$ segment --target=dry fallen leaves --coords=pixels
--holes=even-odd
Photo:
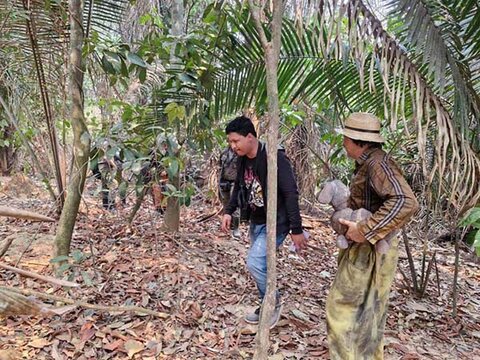
[[[135,340],[129,340],[125,342],[124,347],[127,352],[128,357],[131,358],[136,354],[140,352],[144,349],[144,345],[140,342]]]

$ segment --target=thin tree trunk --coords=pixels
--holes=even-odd
[[[173,196],[169,197],[168,196],[166,209],[164,217],[164,224],[165,230],[171,232],[175,232],[179,230],[180,216],[180,209],[179,200],[177,196]],[[176,189],[180,189],[180,183],[179,172],[169,181]]]
[[[270,324],[276,300],[277,277],[276,272],[276,226],[277,204],[277,162],[279,118],[278,79],[277,74],[280,46],[282,19],[284,8],[283,0],[273,0],[273,17],[270,25],[271,33],[271,41],[268,41],[262,25],[261,18],[262,5],[254,0],[249,0],[249,6],[256,28],[259,33],[265,56],[267,87],[268,104],[267,151],[268,174],[267,180],[267,290],[262,306],[260,321],[256,338],[256,346],[254,359],[264,360],[268,358]]]
[[[71,116],[74,139],[73,146],[73,159],[74,167],[70,177],[67,197],[62,211],[55,240],[56,250],[56,256],[68,255],[70,251],[70,245],[74,227],[85,182],[88,161],[90,149],[90,135],[86,126],[84,117],[83,100],[83,78],[85,67],[82,57],[83,36],[82,19],[83,2],[80,0],[69,0],[71,36],[70,34],[70,45],[71,49],[70,54],[70,71],[71,75],[70,92],[72,104]]]
[[[49,135],[50,143],[52,151],[52,155],[55,171],[59,196],[59,210],[63,207],[65,198],[64,189],[61,176],[58,149],[58,141],[55,128],[46,80],[44,72],[43,65],[38,46],[34,17],[30,2],[27,0],[23,0],[23,6],[29,16],[26,20],[28,34],[29,36],[32,48],[32,53],[34,57],[35,67],[37,74],[42,101]]]
[[[451,227],[453,228],[452,233],[455,234],[455,264],[453,281],[452,302],[452,316],[455,317],[457,316],[458,308],[457,309],[458,293],[458,277],[460,262],[460,258],[459,254],[460,250],[460,243],[461,239],[460,235],[459,230],[454,227],[454,225]]]
[[[180,207],[178,197],[172,196],[167,199],[167,204],[164,217],[164,227],[166,231],[174,232],[179,230],[180,216]],[[184,32],[184,26],[185,16],[184,18],[185,9],[183,0],[174,0],[172,4],[171,16],[172,22],[171,34],[174,36],[181,36]],[[169,178],[169,183],[174,186],[178,190],[180,187],[180,174],[178,173],[173,175],[173,177]],[[173,43],[170,54],[170,66],[176,66],[175,45]],[[180,128],[177,131],[177,140],[180,135]],[[180,150],[178,154],[180,154]]]

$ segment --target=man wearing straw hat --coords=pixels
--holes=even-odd
[[[329,349],[331,360],[383,359],[383,338],[390,288],[394,278],[398,257],[398,238],[393,238],[388,253],[382,254],[375,252],[374,244],[393,231],[405,225],[416,211],[418,204],[410,187],[405,180],[399,167],[389,155],[382,150],[383,138],[380,134],[380,120],[373,115],[366,113],[353,113],[346,119],[344,128],[338,131],[344,136],[343,145],[348,156],[355,160],[355,169],[350,188],[349,208],[355,209],[364,208],[373,213],[371,217],[358,223],[341,219],[340,222],[348,227],[346,237],[353,242],[346,250],[340,250],[338,261],[338,270],[327,299],[326,308]]]

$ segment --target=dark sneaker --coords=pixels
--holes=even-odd
[[[247,314],[244,319],[245,321],[246,322],[250,324],[257,324],[259,323],[260,313],[260,307],[257,307],[253,313],[251,313]]]
[[[272,317],[270,323],[270,329],[274,328],[277,324],[280,319],[282,310],[283,308],[283,304],[279,303],[278,302],[274,309]],[[260,307],[257,307],[253,313],[251,313],[247,314],[244,319],[247,323],[251,324],[255,324],[255,325],[259,323],[260,315]]]

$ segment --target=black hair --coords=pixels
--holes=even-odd
[[[225,132],[227,135],[231,133],[235,132],[243,136],[247,136],[250,132],[256,139],[257,135],[257,134],[253,124],[250,118],[243,116],[239,116],[229,122],[225,129]]]
[[[382,143],[376,142],[367,141],[354,139],[350,139],[358,146],[363,147],[366,145],[369,148],[382,148]]]

